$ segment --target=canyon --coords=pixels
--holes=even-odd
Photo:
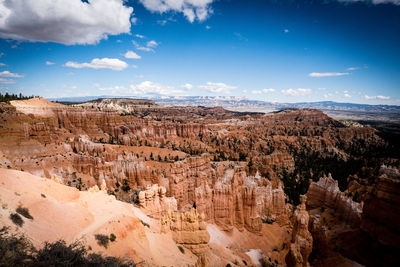
[[[0,219],[3,224],[31,238],[35,246],[62,238],[68,243],[85,236],[85,242],[95,250],[117,257],[127,257],[146,266],[271,266],[350,266],[378,264],[369,260],[368,251],[374,248],[382,252],[388,264],[397,264],[400,259],[392,252],[399,248],[398,218],[399,190],[399,158],[384,154],[392,145],[379,136],[374,128],[342,123],[315,109],[288,109],[270,113],[236,112],[217,107],[162,107],[149,100],[119,99],[105,99],[68,105],[48,101],[40,98],[0,103],[0,174],[3,210]],[[15,227],[8,217],[19,204],[29,208],[35,220],[28,221],[21,227]],[[93,236],[99,232],[116,235],[117,239],[108,249],[99,246]],[[362,246],[364,240],[369,240],[371,247]],[[351,237],[355,242],[347,244]]]

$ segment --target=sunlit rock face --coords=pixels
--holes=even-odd
[[[197,261],[196,266],[209,266],[208,261],[204,254],[206,253],[209,248],[208,245],[210,239],[210,235],[206,229],[206,223],[204,219],[204,215],[198,213],[195,209],[191,209],[191,210],[180,214],[173,212],[169,212],[162,218],[161,222],[162,226],[161,231],[163,233],[167,233],[171,232],[174,240],[177,244],[180,244],[187,248],[198,257]]]
[[[154,218],[160,218],[165,215],[169,211],[173,212],[177,211],[177,203],[175,198],[171,197],[166,197],[166,191],[165,187],[159,186],[155,184],[147,187],[146,190],[140,191],[139,195],[140,209],[144,210],[147,215]]]
[[[275,220],[283,224],[287,221],[287,209],[285,201],[285,195],[280,184],[274,189],[271,183],[258,175],[254,176],[247,176],[241,167],[226,171],[223,177],[217,180],[213,188],[210,185],[206,184],[196,188],[196,205],[198,210],[206,215],[206,220],[214,223],[221,227],[222,230],[230,231],[235,227],[240,230],[246,229],[252,232],[260,232],[262,225],[262,219],[266,219]]]
[[[297,206],[293,216],[293,227],[292,238],[288,255],[286,257],[286,262],[289,267],[295,266],[297,267],[304,266],[309,266],[308,259],[309,255],[311,254],[313,241],[312,235],[309,231],[309,215],[306,209],[306,196],[300,196],[301,203]]]
[[[342,192],[339,189],[337,181],[333,179],[331,175],[326,176],[328,177],[321,177],[319,181],[311,183],[307,192],[307,209],[324,208],[329,208],[333,209],[336,213],[340,215],[343,220],[352,225],[359,225],[361,218],[362,208],[362,204],[353,201]]]

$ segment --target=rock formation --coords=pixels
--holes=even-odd
[[[353,201],[342,192],[339,189],[337,180],[336,182],[329,173],[328,177],[321,177],[319,181],[311,183],[307,192],[307,209],[309,210],[317,208],[330,208],[334,210],[343,219],[348,223],[352,225],[358,225],[360,222],[362,210],[362,204]]]
[[[293,218],[293,227],[292,238],[288,255],[286,257],[286,262],[289,267],[295,266],[298,267],[304,267],[309,266],[308,258],[311,253],[313,240],[312,236],[308,229],[309,225],[309,217],[308,213],[306,209],[306,196],[300,196],[301,204],[298,205],[294,213]]]
[[[399,233],[400,225],[400,174],[398,169],[384,166],[382,166],[379,172],[380,174],[375,184],[371,193],[367,198],[364,205],[363,210],[361,228],[371,236],[382,244],[396,249],[400,249],[400,231]]]
[[[207,252],[210,236],[206,229],[206,224],[204,214],[199,214],[194,208],[189,211],[184,213],[177,214],[179,213],[168,212],[168,214],[163,217],[161,222],[162,226],[161,230],[163,234],[164,233],[172,232],[172,236],[175,242],[182,245],[187,248],[198,257],[198,260],[195,267],[200,266],[209,266],[208,261],[204,254]]]
[[[274,189],[272,183],[259,176],[247,176],[242,167],[236,167],[233,169],[227,170],[222,178],[217,180],[213,188],[208,184],[203,184],[195,189],[195,202],[198,210],[206,215],[206,220],[214,223],[221,227],[222,230],[230,231],[235,227],[241,231],[245,228],[249,231],[257,233],[260,232],[262,225],[262,219],[275,221],[276,220],[283,224],[287,221],[287,216],[285,200],[285,195],[280,185]]]
[[[166,191],[165,187],[159,186],[156,183],[151,186],[149,185],[144,191],[140,191],[139,196],[140,208],[144,210],[147,215],[154,218],[160,218],[170,211],[173,212],[177,211],[177,203],[175,198],[171,197],[166,197]]]

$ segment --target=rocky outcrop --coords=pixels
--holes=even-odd
[[[139,196],[140,208],[145,211],[148,216],[155,218],[160,218],[165,215],[169,211],[173,212],[177,211],[177,203],[175,198],[171,197],[166,197],[166,191],[165,187],[159,186],[155,184],[151,186],[147,186],[146,190],[139,192]]]
[[[338,182],[332,178],[329,173],[328,177],[321,177],[319,181],[311,183],[307,192],[307,209],[309,210],[319,208],[329,208],[334,210],[344,220],[348,223],[352,225],[359,225],[361,218],[362,208],[362,204],[353,201],[340,191],[338,186]]]
[[[179,213],[170,212],[162,218],[161,222],[162,226],[161,231],[165,233],[171,232],[174,240],[177,244],[180,244],[187,248],[194,254],[199,257],[196,266],[209,266],[208,261],[205,255],[208,249],[208,244],[210,239],[210,235],[206,229],[206,225],[205,218],[203,214],[199,214],[194,208],[189,211],[184,213],[177,214]]]
[[[204,213],[207,221],[215,223],[222,229],[226,231],[230,231],[235,227],[241,231],[245,229],[252,232],[260,233],[262,225],[262,220],[277,221],[281,224],[287,223],[287,216],[284,192],[279,183],[277,188],[273,188],[272,183],[263,178],[258,175],[254,176],[247,176],[242,167],[235,167],[235,169],[230,169],[226,171],[223,177],[217,180],[214,186],[205,183],[195,189],[196,203],[198,211]]]
[[[289,252],[286,257],[286,262],[289,267],[295,266],[298,267],[304,267],[309,266],[308,258],[311,253],[313,240],[312,236],[308,229],[309,225],[309,215],[306,209],[306,196],[300,196],[301,204],[297,206],[293,216],[293,227],[292,238],[290,246]]]
[[[363,210],[361,228],[374,238],[378,240],[381,244],[398,249],[400,249],[400,174],[398,169],[382,166],[380,170],[380,174],[374,186],[372,191],[367,198],[364,205]]]

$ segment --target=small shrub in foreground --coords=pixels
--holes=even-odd
[[[108,247],[109,241],[110,240],[108,236],[101,234],[96,234],[95,236],[95,240],[96,239],[99,246],[102,246],[106,248]]]
[[[20,227],[22,226],[24,222],[22,218],[19,214],[15,213],[11,213],[13,214],[10,214],[10,218],[14,224],[15,224]]]
[[[27,208],[20,206],[16,209],[16,212],[28,219],[31,219],[32,221],[33,218],[29,212],[28,208]]]

